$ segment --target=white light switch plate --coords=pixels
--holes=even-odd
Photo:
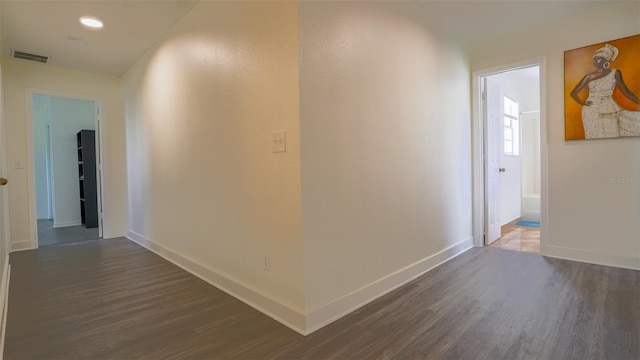
[[[280,152],[286,152],[286,131],[282,130],[278,131],[276,131],[272,132],[272,151],[273,153]]]

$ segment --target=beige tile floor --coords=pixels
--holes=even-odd
[[[501,227],[501,232],[502,236],[489,246],[496,247],[504,249],[527,252],[539,254],[540,250],[540,228],[515,225],[519,220],[514,221]]]

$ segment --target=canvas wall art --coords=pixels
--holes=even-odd
[[[600,43],[564,52],[565,112],[565,140],[573,140],[630,137],[640,136],[640,35]]]

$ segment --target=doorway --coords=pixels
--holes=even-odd
[[[536,253],[544,253],[544,208],[546,192],[544,177],[546,173],[546,154],[543,111],[543,60],[536,61],[477,72],[474,77],[474,91],[478,94],[474,106],[475,114],[474,135],[476,142],[474,149],[474,237],[476,246],[489,246]]]
[[[35,224],[34,241],[33,247],[55,245],[65,243],[97,239],[102,237],[101,219],[100,168],[99,103],[95,100],[58,96],[33,92],[29,97],[31,101],[32,151],[31,161],[34,174],[32,220]]]

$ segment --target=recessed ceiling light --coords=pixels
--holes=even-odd
[[[88,16],[84,16],[80,18],[80,22],[85,26],[94,29],[98,29],[103,27],[103,22],[99,19],[94,17]]]

